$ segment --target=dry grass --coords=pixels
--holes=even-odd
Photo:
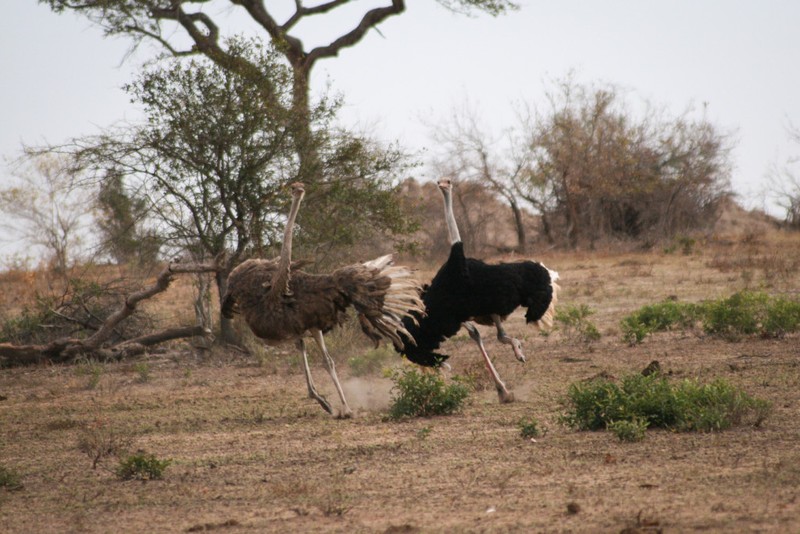
[[[184,351],[146,360],[149,378],[143,382],[134,362],[102,365],[101,372],[88,375],[68,366],[0,370],[0,465],[19,474],[23,490],[0,490],[0,526],[7,532],[180,532],[210,530],[225,532],[508,532],[574,531],[579,532],[731,531],[800,532],[800,426],[800,340],[796,335],[778,340],[749,339],[734,344],[695,335],[657,334],[633,348],[621,341],[619,319],[639,307],[672,296],[687,302],[724,296],[749,286],[775,293],[795,293],[800,285],[799,272],[773,268],[768,261],[750,268],[749,278],[718,263],[774,257],[776,242],[766,238],[757,242],[698,247],[693,254],[636,253],[550,253],[541,259],[563,275],[562,303],[589,306],[603,338],[590,346],[564,341],[557,332],[545,338],[525,327],[521,312],[508,319],[508,330],[522,339],[529,362],[522,364],[485,328],[487,345],[502,376],[518,397],[514,404],[498,405],[493,388],[480,388],[462,413],[447,417],[391,422],[385,418],[391,382],[380,376],[349,378],[347,358],[364,349],[351,329],[341,333],[330,342],[348,394],[358,409],[354,420],[333,420],[306,396],[301,369],[285,363],[294,357],[292,348],[269,349],[263,356],[270,365],[232,353],[216,353],[201,361]],[[674,377],[722,378],[775,405],[774,413],[761,428],[742,427],[720,433],[686,434],[650,430],[643,442],[623,443],[610,433],[575,432],[558,423],[568,384],[599,374],[621,376],[641,369],[654,359]],[[107,430],[131,440],[132,447],[172,461],[162,481],[117,481],[112,456],[100,458],[97,470],[80,446],[82,434],[100,419]],[[465,335],[447,342],[454,374],[479,375],[477,349]],[[534,441],[520,437],[519,420],[535,418],[543,434]],[[796,235],[790,243],[780,240],[782,262],[798,261],[800,243]],[[323,367],[314,369],[317,385],[331,400],[336,398]]]

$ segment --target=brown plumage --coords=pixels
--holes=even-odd
[[[376,343],[385,338],[402,347],[405,340],[414,341],[401,321],[413,313],[423,313],[424,307],[419,297],[421,289],[419,283],[411,278],[408,268],[392,265],[391,254],[371,261],[342,267],[329,274],[312,274],[292,269],[291,254],[292,229],[304,192],[303,184],[297,183],[292,185],[293,201],[284,235],[284,241],[280,257],[272,260],[248,259],[233,270],[228,279],[228,289],[222,304],[222,314],[231,318],[235,312],[241,313],[254,334],[270,345],[294,340],[302,354],[310,397],[318,401],[327,412],[333,413],[331,406],[316,390],[310,375],[303,336],[308,333],[316,340],[324,355],[326,367],[335,385],[343,405],[341,416],[348,417],[351,413],[335,371],[334,363],[325,346],[323,334],[346,321],[348,307],[356,309],[361,327],[365,334]]]

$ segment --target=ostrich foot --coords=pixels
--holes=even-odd
[[[309,396],[318,402],[326,412],[332,415],[335,414],[329,402],[322,395],[318,395],[310,394]]]
[[[521,345],[519,346],[514,346],[514,353],[517,360],[523,363],[527,362],[526,361],[526,358],[523,352],[522,353]]]
[[[344,409],[340,411],[335,415],[336,420],[337,419],[349,419],[353,417],[353,412],[349,409]]]
[[[498,388],[497,390],[500,404],[511,403],[515,401],[515,397],[513,393],[507,390]]]

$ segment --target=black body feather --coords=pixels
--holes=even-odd
[[[492,325],[491,315],[495,314],[505,318],[520,306],[527,308],[525,316],[528,323],[538,321],[546,312],[553,298],[554,289],[549,270],[540,263],[529,261],[495,264],[488,264],[480,260],[465,257],[462,241],[452,245],[448,260],[439,270],[429,285],[424,288],[422,299],[426,309],[426,317],[417,317],[418,325],[408,318],[403,319],[405,327],[414,337],[416,345],[407,342],[401,352],[411,361],[421,366],[439,366],[447,359],[447,355],[436,352],[444,340],[456,334],[464,322],[472,320],[478,323]]]

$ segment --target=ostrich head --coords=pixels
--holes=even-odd
[[[441,178],[437,183],[438,186],[442,192],[448,192],[452,191],[452,180],[449,178]]]
[[[304,185],[302,182],[295,182],[290,185],[293,197],[298,197],[302,198],[305,192]]]

